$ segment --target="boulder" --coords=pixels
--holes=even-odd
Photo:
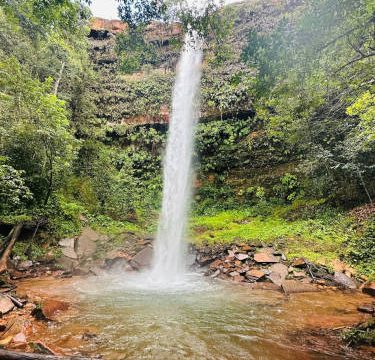
[[[286,294],[298,293],[311,292],[315,292],[319,291],[317,287],[311,284],[306,284],[299,281],[293,280],[284,280],[281,284],[282,289],[285,293]]]
[[[0,295],[0,312],[1,314],[5,314],[13,310],[14,306],[13,302],[7,297],[2,295]]]
[[[74,249],[75,248],[68,247],[64,247],[60,250],[62,250],[62,254],[66,257],[70,259],[77,260],[78,258],[78,256]]]
[[[145,267],[149,267],[151,264],[153,256],[153,248],[147,246],[135,255],[131,261],[130,260],[130,265],[136,269],[140,269]]]
[[[286,265],[279,263],[275,263],[269,267],[271,274],[274,273],[280,274],[281,278],[285,279],[288,274],[289,273],[288,268]]]
[[[357,284],[356,283],[353,279],[341,272],[336,272],[335,271],[333,280],[339,285],[349,289],[353,289],[353,290],[357,288]]]
[[[368,294],[372,296],[375,296],[375,282],[372,282],[365,284],[362,289],[362,292]]]
[[[96,241],[100,238],[100,234],[99,234],[92,229],[88,227],[84,229],[82,233],[77,240],[76,243],[75,249],[77,254],[79,258],[86,258],[92,256],[96,251]]]

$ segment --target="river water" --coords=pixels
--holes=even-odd
[[[326,291],[286,296],[276,291],[253,290],[241,285],[209,280],[196,274],[189,274],[189,281],[169,289],[151,288],[148,282],[142,285],[141,278],[121,275],[78,280],[30,280],[22,285],[29,294],[35,293],[43,298],[53,296],[70,302],[72,309],[60,315],[60,322],[53,323],[33,335],[37,339],[42,339],[53,349],[64,354],[102,355],[106,359],[233,359],[331,359],[364,358],[353,355],[334,344],[318,343],[322,340],[308,335],[311,330],[340,327],[355,323],[363,317],[355,308],[370,298],[361,294],[346,294],[339,291]]]

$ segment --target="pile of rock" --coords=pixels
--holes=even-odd
[[[357,284],[355,280],[349,276],[341,272],[331,273],[327,267],[320,265],[313,264],[302,258],[298,258],[288,261],[285,255],[281,252],[276,250],[272,247],[254,245],[242,243],[238,244],[224,245],[212,247],[206,246],[197,249],[197,264],[200,266],[208,266],[207,270],[205,274],[210,277],[242,283],[258,284],[261,283],[269,283],[273,284],[272,289],[277,288],[281,289],[286,293],[316,291],[324,286],[336,286],[351,289],[357,288]],[[259,287],[256,284],[252,287]]]

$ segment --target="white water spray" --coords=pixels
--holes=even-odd
[[[154,259],[151,274],[153,281],[160,283],[166,283],[177,282],[181,280],[185,271],[185,265],[186,247],[184,239],[191,194],[192,157],[194,138],[194,131],[198,116],[198,95],[201,76],[202,51],[200,38],[195,34],[186,34],[184,48],[177,69],[177,77],[175,82],[173,95],[172,114],[169,126],[169,132],[164,163],[164,180],[162,208],[154,251]]]

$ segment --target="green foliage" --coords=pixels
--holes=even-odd
[[[23,210],[26,202],[32,199],[32,195],[29,189],[25,184],[25,181],[23,177],[23,172],[15,170],[14,168],[8,165],[0,165],[0,213],[1,215],[13,213],[18,213]]]
[[[358,326],[349,329],[342,332],[342,339],[350,346],[357,346],[362,345],[375,346],[375,320],[369,320],[369,321],[358,325]]]
[[[297,176],[289,173],[286,173],[280,180],[280,184],[274,186],[274,191],[282,200],[290,202],[294,200],[298,197],[300,189],[300,184],[297,178]]]
[[[350,238],[347,244],[346,253],[346,258],[356,267],[363,273],[371,277],[375,277],[375,218],[370,219],[366,223],[362,225],[360,229]]]
[[[301,217],[288,220],[282,217],[295,211],[296,204],[277,206],[264,202],[246,209],[220,212],[215,215],[194,217],[192,221],[192,226],[194,230],[193,237],[194,241],[199,243],[203,242],[214,243],[248,242],[258,244],[272,244],[284,250],[289,258],[300,256],[306,257],[312,261],[324,261],[329,262],[341,256],[341,248],[351,233],[350,223],[345,217],[341,217],[332,212],[324,213],[311,212],[310,216]],[[321,202],[309,202],[310,208],[320,207]],[[298,207],[304,205],[299,201]]]

